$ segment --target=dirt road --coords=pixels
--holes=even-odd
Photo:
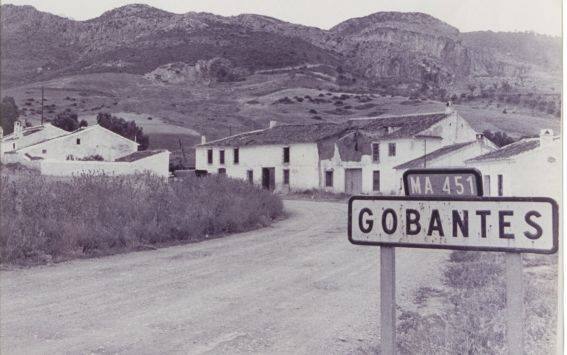
[[[367,351],[379,345],[378,248],[350,245],[346,237],[346,204],[302,201],[286,201],[285,206],[291,217],[268,228],[201,243],[26,269],[0,272],[1,354],[60,353],[234,353],[243,352],[266,353],[354,353]],[[397,257],[399,306],[410,307],[413,290],[422,285],[435,286],[441,266],[448,254],[443,251],[397,249]]]

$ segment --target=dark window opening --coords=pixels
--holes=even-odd
[[[380,191],[380,171],[373,171],[373,191]]]
[[[389,143],[388,147],[389,155],[390,156],[396,156],[396,143]]]
[[[234,158],[233,160],[234,164],[239,164],[239,149],[237,148],[235,148],[233,152],[234,153],[233,158]]]
[[[15,151],[16,147],[16,145],[14,142],[13,144],[13,148]]]
[[[290,171],[288,169],[284,169],[283,172],[283,184],[285,185],[289,185],[290,183]]]
[[[326,171],[325,174],[325,186],[328,187],[332,187],[333,185],[333,171]]]
[[[225,152],[224,150],[220,150],[219,153],[219,161],[221,165],[224,165],[225,163]]]
[[[380,161],[379,148],[379,144],[377,143],[373,143],[372,146],[372,161],[374,162],[378,162]]]
[[[46,154],[47,152],[46,148],[45,150],[44,148],[42,151],[42,154]]]
[[[218,174],[222,175],[226,175],[226,169],[224,168],[219,168],[218,170]]]
[[[76,139],[76,144],[79,145],[81,144],[81,139],[79,138]]]
[[[283,150],[283,163],[289,163],[290,161],[290,148],[288,147],[284,147]]]
[[[253,170],[248,170],[247,173],[247,181],[251,184],[253,184]]]
[[[207,152],[207,156],[208,164],[213,164],[213,150],[211,149],[210,148]]]

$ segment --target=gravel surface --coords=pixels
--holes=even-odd
[[[53,265],[0,272],[0,354],[63,353],[236,353],[243,352],[266,353],[340,354],[365,352],[379,345],[379,248],[350,245],[346,236],[346,203],[299,201],[284,201],[290,218],[263,229],[199,243],[87,260],[79,260]],[[398,306],[412,308],[413,291],[420,286],[436,287],[447,252],[397,248],[397,278]]]

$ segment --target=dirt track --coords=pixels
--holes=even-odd
[[[350,245],[346,237],[346,204],[302,201],[285,201],[290,218],[269,228],[200,243],[88,260],[81,260],[50,266],[2,272],[0,295],[1,342],[0,354],[38,353],[230,353],[246,352],[265,353],[351,353],[364,352],[379,345],[378,248]],[[419,286],[431,286],[438,282],[439,268],[448,254],[443,251],[397,249],[397,261],[399,306],[409,308],[413,291]]]

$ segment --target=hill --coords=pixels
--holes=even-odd
[[[38,11],[30,6],[1,5],[2,86],[6,87],[75,74],[106,72],[144,74],[168,63],[179,62],[194,65],[197,61],[221,57],[250,72],[258,70],[314,63],[339,67],[355,76],[367,79],[376,87],[384,88],[401,84],[413,84],[413,88],[436,89],[452,89],[463,81],[476,77],[508,76],[514,78],[557,69],[561,52],[560,38],[512,33],[473,32],[465,33],[431,16],[420,13],[380,12],[364,17],[347,20],[328,30],[288,23],[274,18],[251,14],[227,17],[204,13],[175,14],[145,5],[134,4],[116,8],[88,21],[77,21]]]

